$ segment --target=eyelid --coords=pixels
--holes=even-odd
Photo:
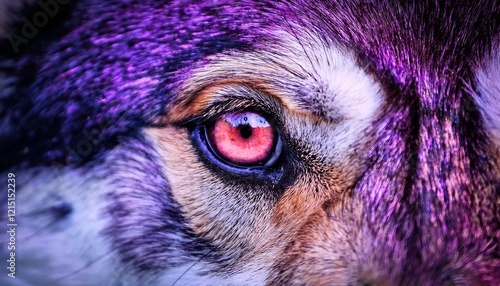
[[[227,113],[241,111],[245,110],[260,113],[268,117],[279,127],[283,126],[282,113],[283,115],[283,108],[279,102],[271,96],[264,93],[245,86],[241,86],[236,90],[234,88],[222,88],[218,90],[216,95],[213,95],[213,100],[210,102],[204,102],[205,106],[200,107],[197,113],[191,115],[185,119],[176,124],[180,126],[192,126],[214,121],[219,117]]]
[[[191,90],[191,93],[186,93],[179,91],[175,100],[169,104],[168,113],[159,120],[164,124],[179,124],[185,122],[191,121],[196,117],[203,117],[202,115],[216,111],[216,106],[224,106],[224,111],[234,110],[248,108],[254,106],[274,116],[281,114],[286,107],[279,95],[267,88],[255,88],[250,85],[236,82],[226,82],[217,84],[217,83],[194,90],[188,89],[187,91]]]

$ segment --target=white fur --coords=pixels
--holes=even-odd
[[[478,104],[481,110],[487,127],[491,132],[496,141],[500,143],[500,46],[497,46],[496,48],[484,63],[484,66],[477,70],[477,78],[479,94],[476,98]]]
[[[314,105],[303,106],[313,113],[321,110],[325,113],[323,117],[332,119],[334,123],[325,123],[318,126],[311,126],[309,134],[295,134],[304,142],[308,142],[325,158],[332,158],[329,163],[338,164],[349,152],[357,142],[362,142],[365,135],[365,130],[372,126],[372,122],[376,117],[383,101],[383,94],[379,83],[369,76],[362,67],[357,65],[353,54],[332,43],[319,43],[316,37],[296,35],[284,37],[288,48],[294,52],[294,56],[289,58],[290,64],[310,75],[303,84],[313,89],[321,87],[321,93],[304,94],[302,100],[306,102],[314,102]],[[292,128],[300,125],[291,123]]]
[[[373,119],[382,101],[382,96],[380,84],[369,76],[362,67],[357,65],[353,54],[332,43],[318,43],[318,37],[311,37],[311,35],[289,35],[283,34],[285,50],[291,51],[291,57],[283,57],[286,65],[310,75],[304,83],[313,87],[324,86],[321,98],[314,94],[302,100],[307,101],[317,101],[318,105],[305,107],[312,111],[323,110],[327,112],[326,117],[337,118],[345,120],[358,120]]]
[[[25,171],[13,172],[16,176],[17,232],[16,255],[17,259],[16,272],[16,279],[7,278],[7,274],[0,276],[1,285],[98,285],[103,281],[114,281],[121,276],[116,274],[116,269],[120,269],[113,259],[114,254],[109,253],[110,243],[99,233],[107,222],[103,218],[103,210],[106,205],[102,195],[107,184],[90,178],[87,174],[74,170],[47,167],[38,173]],[[74,209],[67,219],[58,224],[51,224],[53,219],[48,212],[42,212],[59,203],[59,197],[71,204]],[[2,243],[1,247],[2,259],[8,253],[6,243]],[[7,241],[6,232],[1,232],[2,242]],[[1,175],[6,179],[6,173]]]

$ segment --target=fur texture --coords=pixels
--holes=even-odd
[[[16,174],[17,234],[17,279],[9,278],[4,266],[0,282],[9,285],[496,285],[500,282],[500,10],[499,1],[420,1],[414,4],[391,1],[152,1],[42,0],[15,12],[2,3],[1,29],[0,60],[0,174]],[[237,167],[215,156],[202,130],[225,113],[248,109],[265,115],[273,125],[282,145],[278,160],[270,166]],[[0,256],[6,261],[8,233],[2,230]],[[7,195],[0,198],[1,222],[7,221]]]

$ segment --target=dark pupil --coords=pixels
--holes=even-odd
[[[252,136],[252,127],[249,125],[242,125],[240,128],[240,134],[242,138],[247,139]]]

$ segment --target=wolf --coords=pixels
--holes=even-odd
[[[495,0],[465,1],[267,0],[219,1],[179,0],[43,0],[37,1],[0,1],[0,170],[2,185],[1,199],[1,285],[500,285],[500,2]]]

